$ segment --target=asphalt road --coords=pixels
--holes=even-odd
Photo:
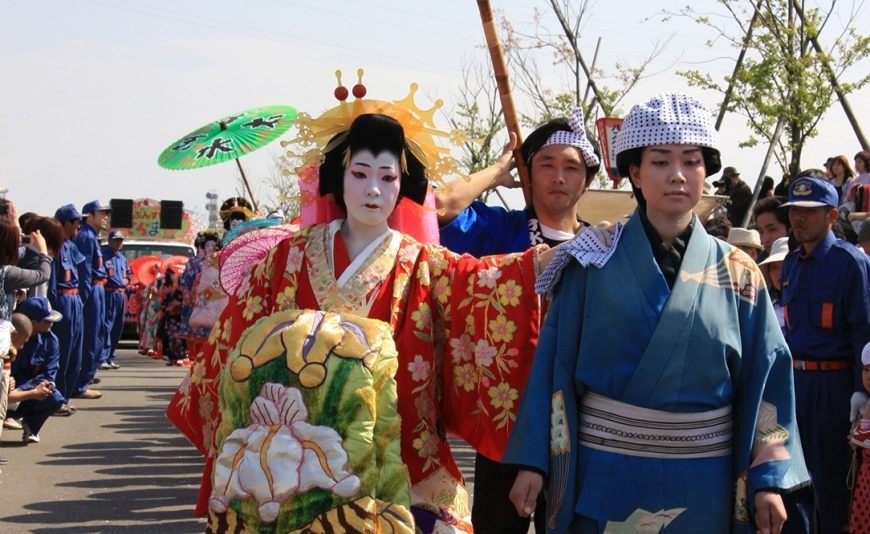
[[[119,351],[120,369],[99,372],[100,383],[94,387],[104,394],[100,400],[73,400],[78,411],[70,417],[51,417],[40,432],[41,443],[25,445],[21,442],[21,430],[3,429],[0,455],[7,457],[10,463],[0,466],[0,532],[65,533],[195,533],[204,531],[205,521],[192,515],[202,466],[198,453],[164,417],[164,408],[187,369],[164,366],[163,362],[139,355],[131,346]],[[472,492],[473,451],[457,440],[453,449]]]

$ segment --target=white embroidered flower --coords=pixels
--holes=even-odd
[[[491,365],[497,353],[497,349],[482,338],[477,343],[474,349],[474,353],[475,363],[477,366],[486,367]]]
[[[300,390],[275,383],[266,383],[250,407],[251,424],[247,427],[234,430],[223,443],[214,468],[214,488],[209,500],[209,507],[220,514],[226,511],[232,502],[254,499],[258,505],[258,515],[263,522],[270,523],[277,519],[282,504],[296,493],[304,492],[316,487],[328,490],[341,497],[350,497],[357,493],[361,484],[360,479],[347,470],[348,457],[338,433],[330,427],[311,425],[306,421],[308,414]]]
[[[477,285],[482,288],[485,287],[490,289],[495,288],[498,280],[502,274],[498,267],[491,267],[479,272]]]
[[[422,355],[417,354],[414,358],[414,360],[408,363],[407,368],[412,375],[412,380],[415,382],[420,382],[424,381],[428,378],[430,370],[430,363],[423,358]]]
[[[290,273],[295,273],[301,270],[302,264],[304,257],[304,252],[301,248],[297,247],[291,247],[289,251],[287,256],[286,271]]]
[[[462,361],[467,362],[471,361],[474,353],[474,344],[468,334],[463,334],[458,338],[453,338],[449,340],[454,362]]]
[[[398,258],[399,262],[404,263],[411,262],[415,262],[418,254],[419,250],[416,246],[404,246],[399,249]]]

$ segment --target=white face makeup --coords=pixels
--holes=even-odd
[[[349,225],[371,229],[387,229],[387,220],[395,207],[399,196],[401,172],[400,162],[397,156],[387,151],[374,155],[368,149],[353,153],[343,176],[344,200],[347,210],[347,221]]]

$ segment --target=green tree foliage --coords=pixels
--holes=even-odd
[[[762,141],[769,145],[779,117],[784,120],[783,133],[776,144],[775,157],[784,174],[794,176],[801,168],[801,153],[807,141],[817,135],[817,124],[835,101],[834,91],[824,64],[826,60],[846,95],[864,86],[870,78],[867,73],[849,82],[850,69],[867,57],[870,50],[870,40],[854,28],[855,10],[848,14],[847,22],[837,35],[831,25],[843,18],[836,1],[830,2],[825,11],[818,8],[802,9],[805,16],[801,19],[790,0],[718,0],[719,10],[713,13],[702,13],[689,6],[678,13],[665,13],[666,18],[676,15],[690,18],[709,29],[713,37],[707,42],[708,47],[723,38],[739,49],[746,45],[746,54],[741,67],[733,77],[718,78],[701,70],[693,69],[679,72],[690,85],[725,94],[729,84],[733,82],[733,89],[726,110],[745,116],[752,134],[741,142],[741,146],[753,146]],[[823,36],[834,41],[823,56],[813,49],[811,39],[816,37],[824,47]],[[750,27],[756,8],[758,13]]]

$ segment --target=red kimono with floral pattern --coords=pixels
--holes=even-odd
[[[391,230],[349,262],[342,240],[334,238],[342,221],[336,222],[308,227],[278,245],[252,272],[232,298],[186,378],[170,402],[166,415],[207,458],[196,513],[205,514],[211,487],[211,464],[215,457],[214,433],[222,418],[218,410],[218,375],[228,352],[244,330],[260,318],[280,310],[296,308],[352,313],[382,320],[392,327],[400,362],[396,377],[399,414],[401,418],[401,454],[411,476],[411,506],[432,512],[439,523],[470,531],[468,496],[446,438],[448,433],[460,437],[489,458],[500,459],[514,422],[520,394],[528,377],[539,327],[540,309],[534,290],[534,249],[518,254],[477,259],[467,255],[459,256],[439,246],[422,244]]]

